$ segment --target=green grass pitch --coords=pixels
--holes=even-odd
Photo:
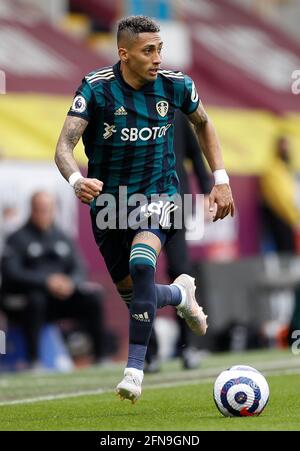
[[[22,431],[35,430],[61,430],[78,431],[83,430],[106,431],[170,431],[235,430],[300,430],[300,356],[293,355],[290,350],[271,350],[250,352],[239,354],[213,354],[206,357],[200,369],[189,371],[182,371],[179,361],[172,361],[165,364],[161,373],[145,376],[142,398],[134,405],[127,401],[120,401],[113,392],[114,386],[122,379],[123,365],[112,365],[105,368],[92,368],[79,370],[66,374],[49,373],[41,375],[23,374],[2,374],[0,378],[0,430]],[[267,378],[270,388],[270,400],[264,412],[258,417],[234,418],[224,418],[215,407],[212,394],[214,381],[219,372],[233,364],[248,364],[260,370]]]

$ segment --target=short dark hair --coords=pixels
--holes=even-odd
[[[149,17],[141,15],[136,16],[131,16],[121,19],[118,23],[117,38],[117,42],[119,42],[121,36],[124,32],[129,34],[132,38],[136,38],[139,33],[156,32],[160,32],[160,27],[154,20]]]

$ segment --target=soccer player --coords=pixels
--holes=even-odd
[[[145,354],[157,308],[172,304],[195,334],[205,335],[207,327],[206,316],[196,300],[194,279],[185,273],[177,277],[171,285],[155,285],[155,274],[156,262],[162,247],[174,232],[173,224],[168,227],[172,206],[169,200],[161,208],[161,203],[150,203],[144,213],[145,218],[155,213],[158,218],[159,227],[111,227],[103,228],[98,217],[104,207],[101,199],[107,194],[119,197],[119,186],[126,186],[128,196],[140,193],[151,199],[152,195],[166,195],[168,200],[178,192],[178,180],[175,169],[175,159],[173,149],[173,126],[175,110],[181,109],[193,124],[202,149],[215,178],[215,184],[210,194],[210,211],[215,209],[214,221],[234,213],[234,204],[216,133],[200,101],[194,84],[190,77],[178,71],[162,70],[160,66],[163,43],[159,33],[159,26],[150,18],[143,16],[133,16],[122,19],[118,24],[117,41],[120,60],[114,65],[96,70],[85,77],[77,91],[57,143],[55,161],[62,175],[74,188],[75,193],[80,200],[91,205],[91,217],[94,236],[112,279],[124,301],[128,304],[130,313],[128,362],[124,372],[124,377],[116,389],[119,396],[135,402],[141,395]],[[88,178],[83,177],[73,155],[73,150],[82,135],[88,161]],[[119,224],[121,217],[120,207],[115,214]]]

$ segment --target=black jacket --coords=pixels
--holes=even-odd
[[[71,278],[76,285],[85,280],[86,274],[84,264],[73,243],[61,230],[54,226],[46,231],[42,231],[38,229],[32,224],[29,221],[26,225],[8,237],[4,250],[1,267],[2,277],[2,291],[7,292],[15,292],[34,289],[46,289],[46,279],[53,273],[63,273]]]

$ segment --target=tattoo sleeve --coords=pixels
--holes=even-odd
[[[73,116],[67,116],[57,143],[55,155],[55,162],[59,170],[65,179],[68,180],[71,174],[74,172],[80,171],[73,155],[73,151],[75,147],[82,135],[88,123],[87,121],[81,118]]]
[[[204,155],[212,171],[224,168],[224,164],[222,156],[220,144],[215,130],[214,126],[210,120],[201,102],[200,102],[196,111],[188,116],[189,120],[194,126],[197,137],[199,142],[200,148]]]
[[[195,128],[197,135],[199,131],[207,124],[208,120],[208,116],[200,100],[197,110],[193,113],[188,116],[190,121],[192,122]]]

